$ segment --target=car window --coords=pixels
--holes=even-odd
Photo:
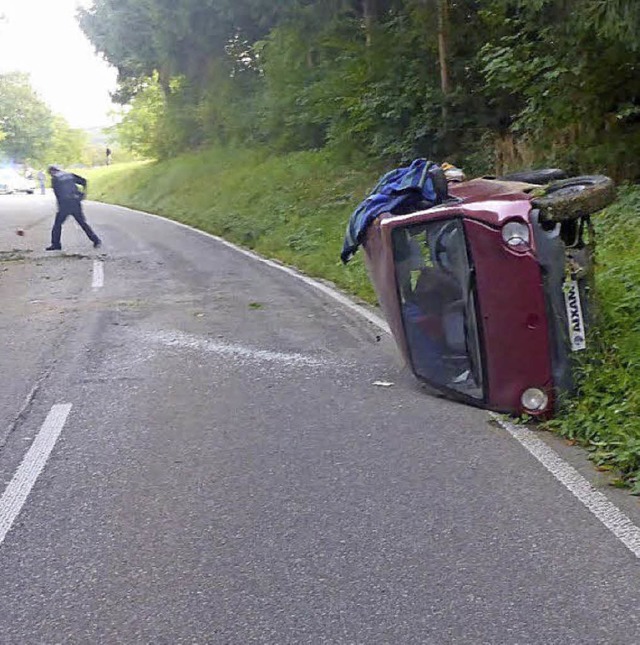
[[[469,260],[463,224],[459,218],[393,229],[393,238],[396,275],[406,335],[414,370],[420,376],[434,384],[455,390],[472,398],[482,398],[484,394],[475,295],[473,283],[473,270]]]

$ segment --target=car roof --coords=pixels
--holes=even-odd
[[[522,198],[533,190],[541,188],[540,186],[518,181],[501,180],[483,177],[460,183],[451,183],[449,186],[449,191],[451,195],[465,202],[469,203],[486,200],[511,200],[515,198]]]

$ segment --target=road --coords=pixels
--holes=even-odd
[[[0,642],[4,645],[42,643],[510,643],[640,643],[640,559],[517,441],[482,411],[427,395],[402,368],[390,339],[357,313],[282,271],[251,259],[195,231],[124,209],[88,203],[88,216],[105,243],[96,252],[72,221],[63,228],[64,253],[45,253],[53,209],[52,196],[0,196],[0,492]],[[603,490],[636,526],[640,525],[637,501],[624,494]],[[565,453],[588,477],[592,471],[578,453]]]

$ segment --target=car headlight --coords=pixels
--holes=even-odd
[[[528,388],[521,396],[521,402],[524,409],[529,412],[534,413],[538,413],[544,411],[547,407],[549,403],[549,397],[541,388]]]
[[[528,226],[524,222],[511,220],[502,227],[502,237],[505,243],[511,248],[518,250],[524,250],[529,248],[530,242],[530,231]]]

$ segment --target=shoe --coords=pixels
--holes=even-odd
[[[98,240],[93,243],[94,248],[100,248],[102,245],[102,241],[100,240]]]
[[[61,250],[61,246],[54,246],[52,245],[48,247],[47,246],[45,250],[48,251],[52,251]]]

